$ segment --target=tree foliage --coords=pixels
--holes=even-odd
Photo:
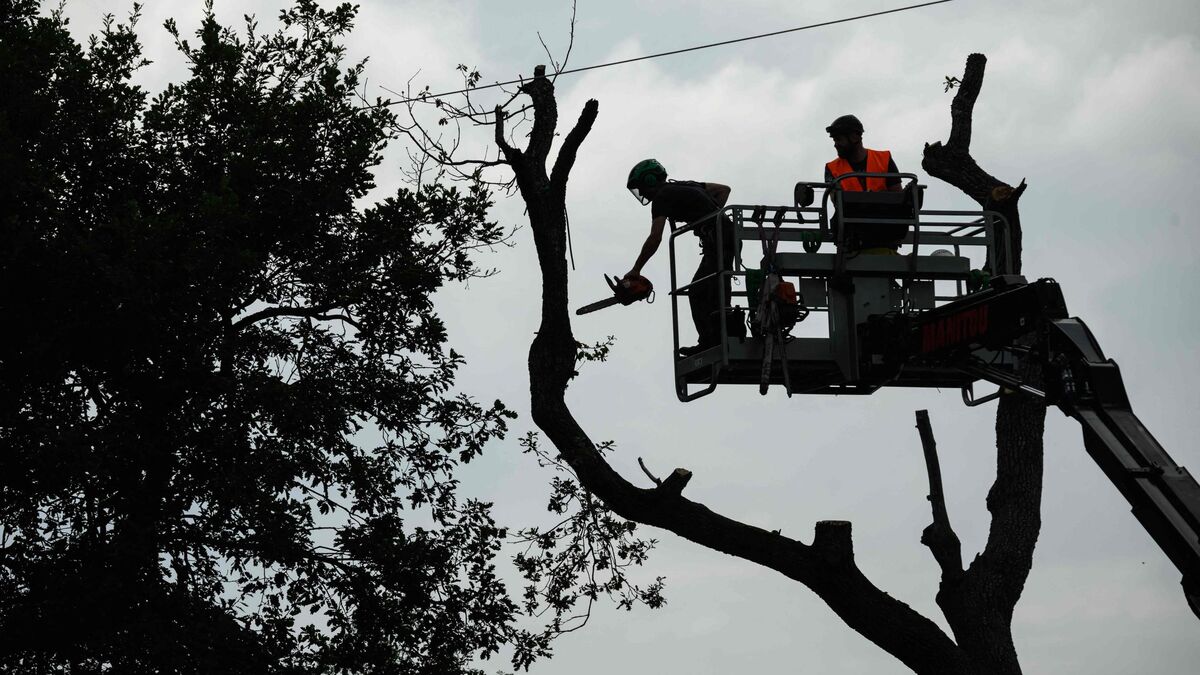
[[[278,31],[262,35],[252,18],[236,31],[219,24],[210,7],[193,37],[166,23],[188,65],[189,75],[151,98],[132,78],[144,62],[134,23],[108,20],[85,48],[73,41],[61,14],[42,15],[37,0],[15,0],[0,7],[0,309],[7,320],[0,356],[0,668],[8,672],[337,672],[454,673],[508,643],[545,648],[542,638],[514,627],[520,608],[507,594],[493,563],[506,532],[491,517],[489,504],[460,497],[454,471],[505,432],[512,413],[499,402],[484,406],[452,389],[462,358],[451,349],[431,297],[441,286],[482,274],[471,253],[502,240],[505,232],[487,218],[490,195],[480,186],[406,189],[363,207],[395,119],[386,107],[362,102],[363,63],[346,63],[340,42],[351,28],[356,10],[347,4],[327,10],[302,0],[280,14]]]

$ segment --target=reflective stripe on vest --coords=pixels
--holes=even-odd
[[[862,185],[861,180],[866,180],[866,191],[888,191],[886,179],[881,177],[870,177],[863,179],[848,179],[836,184],[846,191],[862,191]],[[867,154],[866,173],[887,173],[890,162],[890,151],[866,149]],[[841,157],[825,164],[835,181],[840,176],[854,171],[849,161]]]

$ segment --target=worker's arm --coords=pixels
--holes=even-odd
[[[640,275],[643,267],[655,253],[660,245],[667,218],[664,216],[653,217],[650,233],[646,239],[639,254],[634,266],[625,276],[627,278]]]
[[[723,208],[727,201],[731,191],[730,187],[722,184],[709,182],[705,184],[705,189],[709,196],[716,202],[718,206]]]

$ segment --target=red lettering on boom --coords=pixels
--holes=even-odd
[[[938,320],[922,327],[921,344],[921,351],[927,353],[949,346],[977,338],[983,335],[988,330],[988,305],[983,305]]]

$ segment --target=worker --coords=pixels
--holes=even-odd
[[[838,157],[825,165],[825,182],[832,183],[837,177],[849,173],[899,173],[890,151],[865,148],[862,143],[863,125],[854,115],[843,115],[834,120],[826,129],[833,141]],[[848,191],[898,191],[902,189],[900,176],[890,176],[885,178],[868,178],[858,177],[840,181],[839,188]]]
[[[881,173],[898,174],[898,169],[889,151],[864,148],[862,143],[863,125],[855,115],[843,115],[834,120],[826,129],[833,141],[838,157],[825,165],[825,182],[847,192],[898,192],[903,190],[900,176],[872,177],[854,177],[835,182],[838,177],[851,173]],[[894,255],[908,230],[907,224],[858,223],[850,226],[846,234],[847,245],[851,253]],[[895,205],[856,203],[845,196],[843,200],[849,217],[858,217],[892,219],[906,215],[902,207],[898,213]],[[840,221],[839,214],[835,214],[833,224],[836,229]]]
[[[666,223],[670,221],[674,230],[677,223],[697,224],[694,234],[699,237],[702,251],[701,261],[693,277],[692,282],[732,268],[738,242],[732,222],[721,212],[729,197],[730,187],[719,183],[684,181],[667,181],[667,170],[656,159],[646,159],[636,164],[630,172],[626,186],[642,205],[651,205],[651,228],[633,266],[625,277],[639,276],[644,266],[655,253],[661,242]],[[698,334],[698,344],[678,349],[680,356],[688,356],[718,345],[720,341],[720,301],[718,279],[714,277],[689,287],[688,296],[692,318]],[[719,260],[716,238],[718,218],[722,235],[722,252]],[[728,276],[724,280],[726,304],[730,297],[730,280]],[[727,330],[733,332],[742,326],[728,326]]]

